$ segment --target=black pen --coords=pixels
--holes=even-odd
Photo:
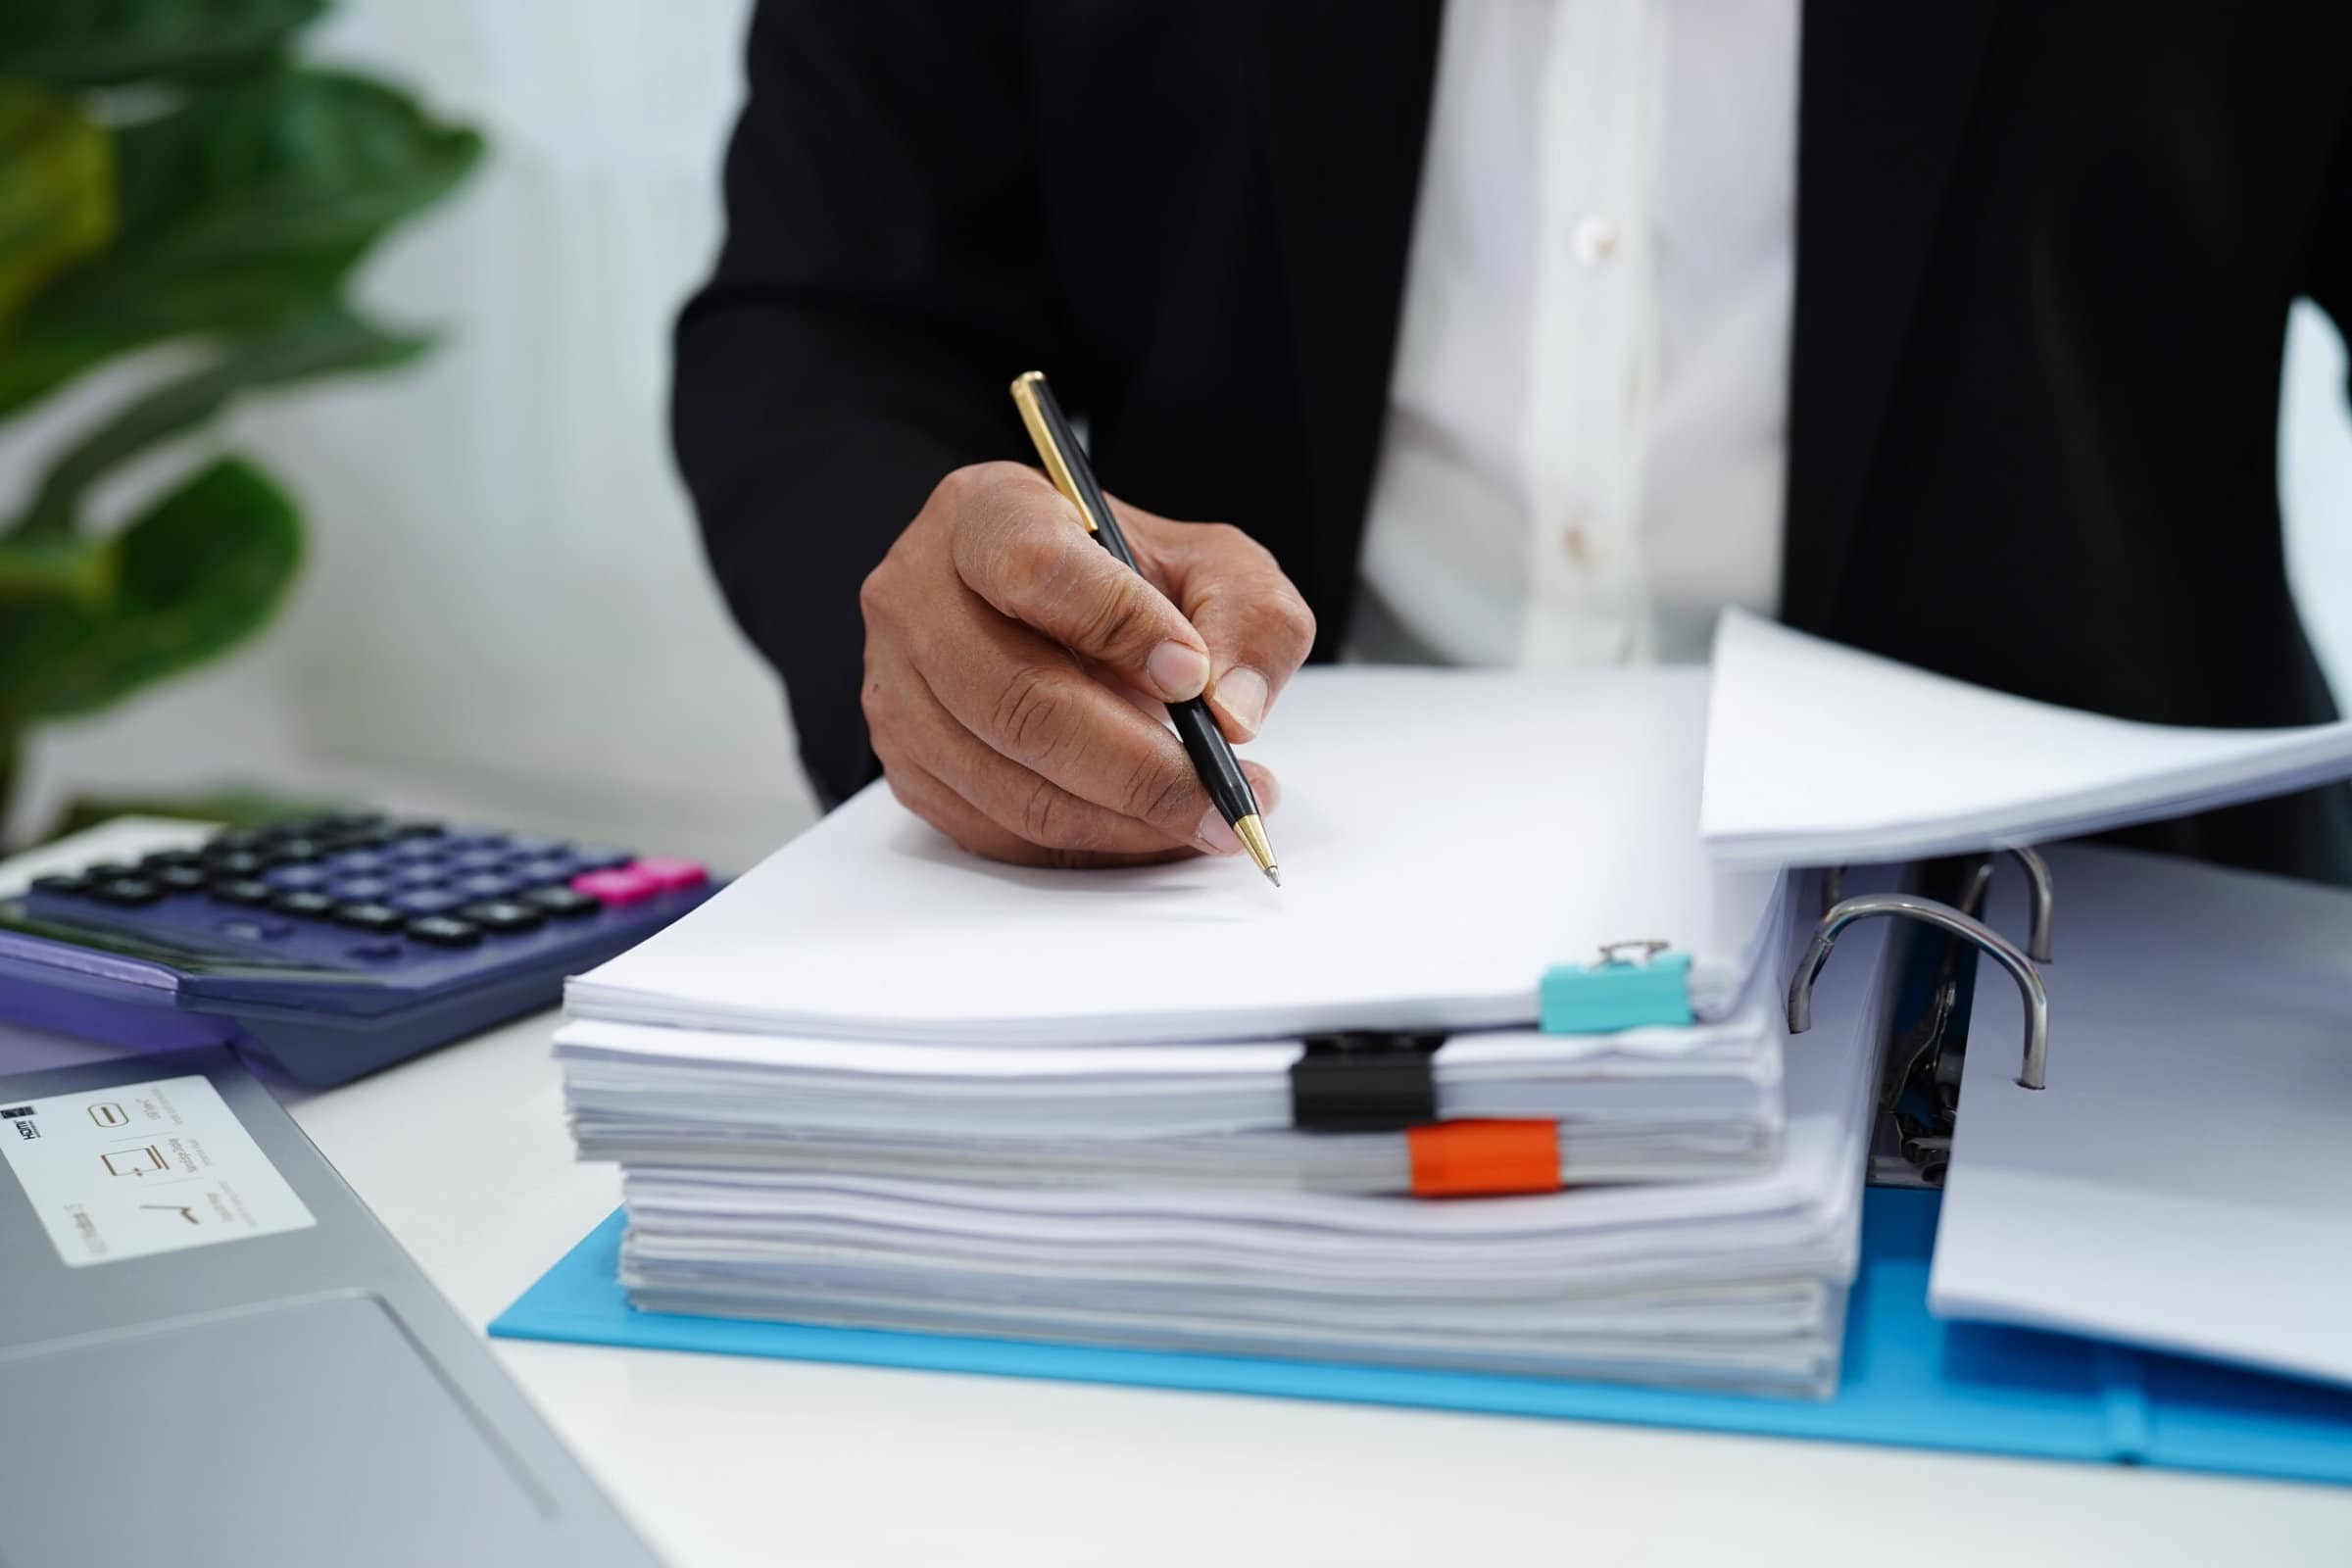
[[[1048,474],[1057,489],[1076,507],[1090,534],[1121,564],[1143,574],[1093,473],[1088,459],[1041,372],[1028,371],[1011,382],[1011,393]],[[1202,697],[1165,705],[1178,735],[1213,804],[1269,881],[1278,888],[1282,882],[1251,787]]]

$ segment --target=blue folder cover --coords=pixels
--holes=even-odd
[[[1933,1193],[1874,1189],[1866,1195],[1863,1258],[1849,1308],[1842,1385],[1835,1398],[1818,1402],[1672,1392],[1594,1383],[856,1330],[638,1312],[615,1280],[623,1216],[616,1211],[489,1327],[494,1336],[585,1344],[1616,1422],[2352,1484],[2352,1393],[2063,1336],[1939,1321],[1926,1311],[1926,1284],[1939,1199]]]

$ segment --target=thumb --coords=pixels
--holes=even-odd
[[[1225,524],[1174,522],[1135,511],[1121,520],[1132,541],[1149,549],[1148,567],[1205,642],[1212,662],[1207,700],[1229,741],[1242,742],[1254,738],[1283,688],[1306,658],[1315,637],[1315,615],[1268,550],[1240,530]]]

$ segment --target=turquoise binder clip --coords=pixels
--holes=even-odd
[[[1690,955],[1666,951],[1670,945],[1661,941],[1631,941],[1603,946],[1598,962],[1590,965],[1556,964],[1544,975],[1540,987],[1540,1027],[1544,1033],[1605,1033],[1648,1025],[1688,1026],[1694,1021],[1688,987]]]

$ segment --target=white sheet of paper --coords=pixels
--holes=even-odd
[[[1010,868],[962,854],[875,786],[665,931],[570,985],[574,1016],[760,1032],[937,1043],[1106,1044],[1284,1036],[1341,1027],[1501,1028],[1534,1022],[1539,977],[1553,963],[1592,961],[1601,943],[1657,938],[1692,954],[1691,998],[1702,1018],[1732,1010],[1765,942],[1778,877],[1713,867],[1695,833],[1707,679],[1700,669],[1477,672],[1348,668],[1303,672],[1285,695],[1255,755],[1281,777],[1284,804],[1268,822],[1286,876],[1277,892],[1245,861],[1208,859],[1132,870],[1077,872]]]
[[[2223,730],[2136,723],[1997,693],[1858,652],[1731,609],[1718,624],[1700,821],[1706,845],[1724,864],[1825,864],[1890,860],[2047,842],[2290,791],[2352,775],[2352,721],[2293,729]]]
[[[2015,994],[2005,974],[1982,975],[1931,1279],[1931,1306],[1941,1315],[2061,1330],[2352,1384],[2352,893],[2126,852],[2070,846],[2051,853],[2057,901],[2055,961],[2045,968],[2052,1021],[2047,1088],[2037,1094],[2015,1085]],[[2017,930],[2024,913],[2012,888],[1994,902],[1994,922]]]

